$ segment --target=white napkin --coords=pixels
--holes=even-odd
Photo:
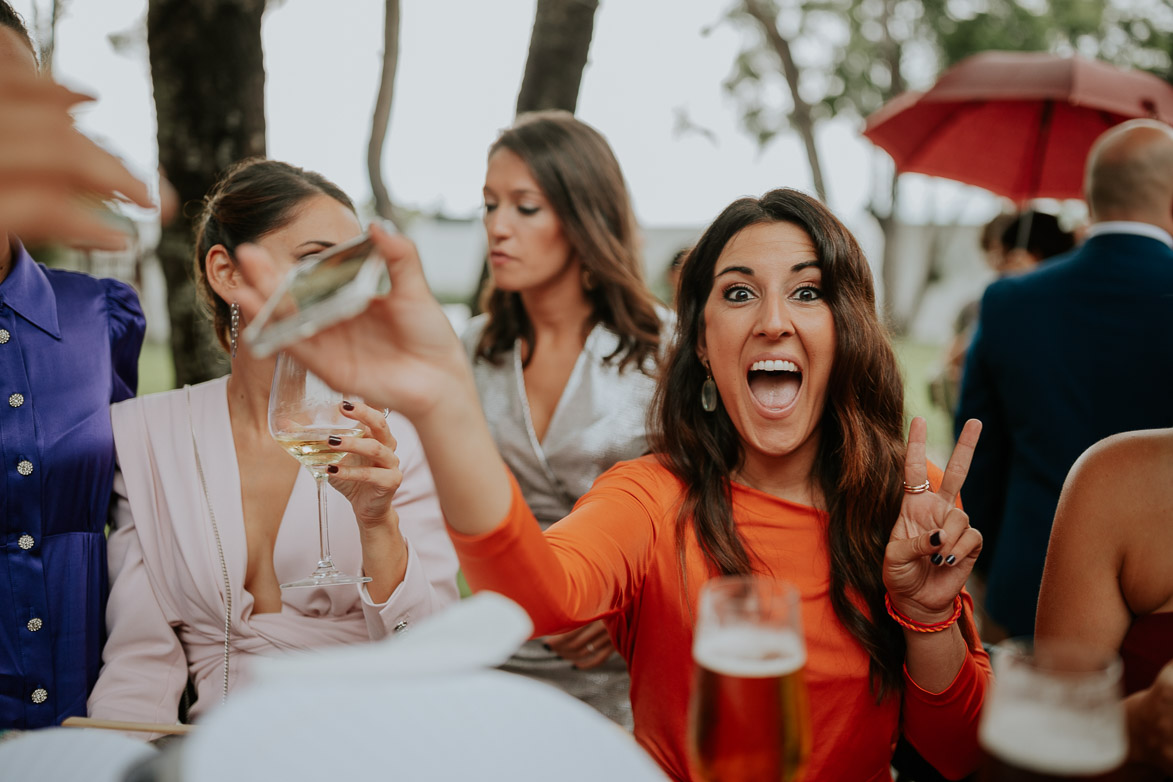
[[[0,779],[42,782],[120,782],[126,771],[157,752],[153,746],[119,733],[95,729],[61,728],[57,727],[30,731],[0,742]]]
[[[394,780],[458,782],[474,780],[587,782],[612,779],[626,782],[665,781],[663,773],[627,733],[588,706],[546,684],[488,668],[504,662],[533,631],[528,615],[513,602],[494,593],[480,593],[403,633],[380,642],[270,660],[256,666],[253,685],[236,691],[182,743],[182,779],[251,782],[258,780]]]
[[[249,677],[258,683],[291,680],[305,681],[310,677],[335,681],[352,678],[369,681],[371,677],[406,677],[484,668],[500,665],[533,633],[533,626],[528,614],[516,603],[496,593],[483,592],[464,600],[398,634],[394,634],[379,642],[328,647],[306,653],[257,659],[252,666]]]

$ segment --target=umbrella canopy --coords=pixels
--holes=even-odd
[[[898,172],[918,172],[979,186],[1019,202],[1038,197],[1081,198],[1085,160],[1094,140],[1107,129],[1127,119],[1149,117],[1173,124],[1173,85],[1142,71],[1124,70],[1096,60],[1028,52],[986,52],[969,57],[944,73],[932,88],[923,93],[903,93],[866,119],[865,136],[892,155]]]

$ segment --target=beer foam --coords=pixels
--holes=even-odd
[[[693,654],[696,663],[711,671],[730,676],[746,678],[763,678],[785,675],[801,669],[805,662],[805,649],[802,637],[792,630],[742,626],[708,630],[698,635],[694,641]]]
[[[1127,752],[1127,739],[1119,715],[1088,714],[1060,708],[1040,701],[1026,701],[1009,704],[997,702],[996,693],[993,700],[987,702],[979,733],[981,746],[989,753],[1012,765],[1037,772],[1056,775],[1087,776],[1113,770],[1124,762]]]

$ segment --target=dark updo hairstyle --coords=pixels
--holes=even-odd
[[[354,212],[355,208],[348,196],[334,184],[319,174],[277,161],[255,157],[236,162],[228,168],[205,198],[202,209],[195,222],[195,279],[201,300],[210,314],[215,332],[222,346],[227,350],[230,321],[230,306],[213,291],[207,279],[206,262],[209,251],[216,245],[223,245],[235,262],[235,249],[242,243],[255,242],[272,232],[283,228],[296,218],[298,207],[314,195],[327,195]]]
[[[638,249],[637,228],[623,175],[611,148],[601,134],[566,111],[552,110],[523,114],[512,127],[504,131],[489,149],[489,157],[504,148],[516,154],[526,165],[561,224],[563,232],[583,271],[584,291],[592,307],[592,325],[602,321],[619,339],[618,348],[607,360],[618,359],[620,368],[632,364],[642,369],[657,356],[660,343],[660,320],[653,297],[644,282],[642,260]],[[528,348],[523,361],[528,362],[535,335],[519,293],[496,289],[490,280],[482,294],[482,307],[489,315],[476,355],[496,364],[521,336]]]
[[[708,374],[698,357],[698,342],[705,329],[704,310],[712,289],[716,264],[726,246],[740,231],[752,225],[785,222],[801,227],[812,240],[822,274],[822,292],[833,316],[837,345],[819,428],[819,443],[811,478],[824,498],[830,563],[830,599],[837,618],[869,654],[871,687],[878,701],[902,690],[905,647],[902,631],[886,614],[882,573],[884,551],[901,507],[904,454],[903,429],[903,384],[895,355],[876,312],[871,271],[855,238],[821,202],[796,190],[778,189],[761,197],[736,200],[713,222],[684,261],[678,285],[676,344],[667,358],[650,415],[652,447],[663,464],[683,482],[684,494],[677,522],[677,544],[681,558],[691,531],[713,574],[744,574],[769,569],[770,562],[755,562],[735,524],[732,512],[731,478],[742,465],[744,455],[739,434],[722,403],[712,414],[702,411],[701,388]]]
[[[28,47],[36,60],[37,52],[27,28],[22,18],[6,0],[0,0],[0,27],[12,30]]]
[[[1056,216],[1044,212],[1028,211],[1014,217],[1003,231],[1001,238],[1004,249],[1009,250],[1020,247],[1020,236],[1025,227],[1027,234],[1025,241],[1025,249],[1040,262],[1073,249],[1075,245],[1074,235],[1062,229]]]

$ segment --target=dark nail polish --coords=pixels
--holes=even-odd
[[[329,465],[327,468],[327,472],[331,474],[337,474],[339,470],[338,465]]]
[[[343,409],[347,411],[353,411],[355,408],[354,404],[348,401],[343,401],[342,404]]]
[[[936,546],[940,545],[941,541],[941,537],[940,530],[936,530],[938,531],[934,531],[930,537],[930,542],[932,546]]]
[[[953,565],[956,561],[956,557],[953,555],[949,555],[945,560],[946,565]]]
[[[940,566],[944,560],[944,559],[940,553],[935,553],[931,558],[932,564]]]
[[[553,651],[552,647],[547,643],[543,643],[542,645],[545,650],[548,651]]]
[[[341,444],[341,437],[336,435],[330,435],[328,438],[329,445],[333,446],[337,446]]]

